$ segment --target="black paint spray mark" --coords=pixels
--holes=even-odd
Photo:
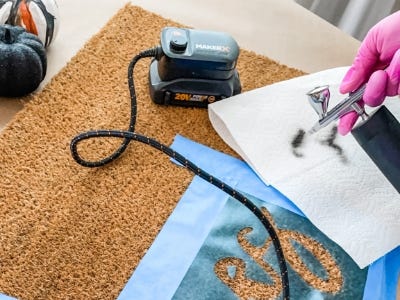
[[[303,154],[298,152],[298,148],[300,148],[303,143],[304,138],[305,136],[305,132],[303,129],[299,129],[297,133],[294,137],[291,143],[292,149],[292,153],[297,157],[301,157],[305,156]]]
[[[338,155],[343,163],[347,163],[348,161],[347,157],[345,155],[343,150],[339,145],[335,143],[335,140],[337,136],[337,126],[333,126],[330,133],[326,140],[322,140],[320,143],[323,145],[326,145],[330,147],[334,150],[335,150]]]
[[[343,163],[347,163],[349,161],[348,160],[344,153],[344,150],[337,144],[335,142],[337,135],[337,128],[335,125],[331,130],[330,134],[323,140],[320,141],[321,144],[332,148],[337,154]],[[306,133],[303,129],[299,129],[297,133],[294,137],[291,143],[292,151],[293,155],[300,158],[300,157],[304,157],[304,154],[299,152],[299,148],[304,144],[305,136],[306,138]]]

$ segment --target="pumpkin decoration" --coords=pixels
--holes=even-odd
[[[54,39],[58,31],[59,19],[58,6],[55,0],[0,0],[0,24],[7,24],[24,27],[29,32],[37,35],[45,46],[48,47]]]
[[[32,92],[37,88],[46,75],[47,65],[46,51],[40,39],[35,35],[27,32],[23,27],[7,25],[0,25],[0,96],[13,97],[22,96]]]

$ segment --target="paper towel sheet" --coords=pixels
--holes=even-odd
[[[339,155],[336,149],[323,144],[332,131],[333,124],[312,135],[304,135],[303,146],[297,147],[297,153],[303,157],[295,157],[291,144],[300,129],[309,130],[319,118],[308,102],[306,93],[315,87],[328,84],[331,92],[330,109],[345,97],[338,92],[339,84],[348,68],[342,67],[311,74],[250,91],[215,103],[209,106],[209,117],[214,127],[221,137],[248,163],[264,182],[271,184],[292,200],[317,227],[346,251],[362,269],[400,244],[400,196],[350,134],[343,137],[338,134],[333,142],[343,149],[343,156]],[[385,105],[400,120],[400,100],[396,99],[386,99]]]

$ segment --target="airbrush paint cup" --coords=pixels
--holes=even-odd
[[[314,110],[316,111],[320,119],[324,118],[326,115],[328,108],[330,96],[329,86],[327,85],[323,85],[325,86],[320,86],[315,88],[307,93],[308,98],[309,102]]]

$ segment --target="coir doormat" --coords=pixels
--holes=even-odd
[[[145,145],[133,142],[119,159],[101,168],[90,169],[80,166],[70,157],[70,141],[76,134],[89,129],[126,129],[129,123],[130,101],[127,79],[127,68],[130,61],[137,53],[158,44],[161,29],[166,26],[183,26],[135,6],[127,5],[116,14],[97,35],[91,39],[41,93],[28,97],[24,108],[0,135],[0,292],[22,299],[115,299],[163,225],[193,177],[190,172],[171,163],[168,157]],[[136,131],[154,138],[165,144],[170,144],[177,133],[228,154],[235,155],[224,143],[212,128],[205,109],[158,106],[151,101],[148,92],[148,69],[151,59],[143,59],[135,66],[135,81],[138,105]],[[246,50],[241,50],[238,67],[244,91],[301,75],[303,73]],[[95,159],[103,156],[121,141],[102,141],[88,144],[87,154]]]

